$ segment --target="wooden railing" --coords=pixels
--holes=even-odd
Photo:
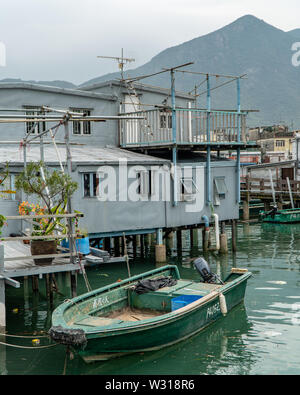
[[[172,110],[153,109],[155,110],[141,111],[133,113],[121,114],[130,117],[134,115],[142,116],[143,120],[124,119],[120,120],[120,145],[124,147],[133,146],[141,146],[175,144],[207,144],[221,142],[219,143],[246,142],[246,113],[240,113],[232,111],[210,111],[194,109],[176,109],[176,136],[173,136],[172,123]]]
[[[257,193],[268,194],[272,194],[272,189],[271,180],[262,178],[257,178],[245,176],[246,177],[241,177],[241,185],[240,183],[241,192]],[[289,193],[288,181],[282,179],[278,180],[273,180],[274,192]],[[289,180],[291,191],[294,194],[300,194],[300,181]]]
[[[72,229],[69,229],[69,232],[66,234],[58,234],[37,236],[33,236],[24,234],[23,236],[9,236],[0,238],[1,241],[32,240],[36,240],[53,239],[57,240],[62,239],[68,239],[69,243],[69,246],[73,246],[74,238],[81,238],[85,237],[74,233],[72,233]],[[56,214],[34,215],[26,215],[6,216],[6,220],[25,220],[31,222],[37,219],[46,218],[63,218],[70,219],[78,217],[83,217],[83,214],[79,213],[75,213],[71,214]],[[78,255],[76,251],[73,251],[73,248],[70,248],[70,251],[63,253],[59,253],[40,255],[35,255],[7,257],[4,258],[4,261],[12,261],[28,259],[54,258],[58,258],[65,257],[63,258],[72,257]],[[64,250],[64,248],[58,247],[59,250]]]

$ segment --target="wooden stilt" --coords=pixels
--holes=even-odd
[[[120,255],[120,242],[119,237],[114,237],[114,253],[116,257],[119,257]]]
[[[36,293],[39,291],[39,283],[38,276],[34,275],[32,277],[31,275],[32,283],[32,290],[35,294]]]
[[[72,272],[70,273],[71,279],[71,294],[72,298],[77,296],[77,274],[76,272]]]
[[[231,219],[232,229],[232,251],[235,252],[236,252],[237,248],[236,244],[237,232],[237,222],[234,218],[232,221]]]
[[[193,229],[190,229],[190,247],[191,249],[194,245],[194,236]]]
[[[177,246],[177,250],[178,252],[182,251],[182,232],[181,230],[177,230],[176,232]]]
[[[133,249],[133,256],[136,257],[137,249],[137,240],[136,235],[133,235],[133,239],[132,243]]]

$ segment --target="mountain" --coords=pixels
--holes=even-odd
[[[251,15],[246,15],[213,32],[172,47],[168,48],[154,56],[150,61],[139,67],[128,71],[124,74],[129,78],[158,72],[167,67],[172,67],[194,61],[193,65],[182,68],[187,71],[221,74],[238,75],[247,74],[247,78],[241,81],[241,109],[256,110],[260,111],[248,113],[248,126],[262,126],[283,123],[295,129],[300,129],[300,68],[292,65],[292,56],[296,53],[291,50],[293,42],[300,42],[300,28],[285,32]],[[204,83],[196,89],[200,95],[197,100],[198,107],[202,108],[206,106],[205,87],[205,76],[201,75],[176,72],[176,89],[186,92],[192,91],[198,84]],[[236,108],[236,84],[234,82],[212,91],[212,108],[229,109]],[[140,81],[143,83],[170,88],[170,73],[163,73]],[[78,88],[88,85],[120,77],[120,73],[111,73],[90,80],[82,84]],[[70,88],[77,88],[74,84],[64,81],[26,81],[33,83]],[[211,77],[211,89],[227,81],[223,78]],[[300,60],[300,55],[296,58]],[[1,81],[11,81],[7,79]]]
[[[68,88],[73,89],[78,87],[72,83],[66,81],[60,80],[48,81],[44,81],[26,80],[11,78],[7,78],[0,80],[0,83],[28,83],[42,85],[58,87],[64,88]]]
[[[292,55],[291,46],[297,39],[300,29],[285,32],[251,15],[245,15],[227,26],[208,34],[166,49],[151,59],[148,63],[127,72],[130,77],[149,74],[161,71],[163,67],[175,66],[193,61],[193,65],[182,69],[190,71],[234,75],[247,74],[247,79],[243,79],[241,83],[241,104],[243,109],[249,109],[260,110],[249,114],[247,122],[250,126],[284,123],[295,128],[300,128],[300,67],[292,66]],[[236,85],[232,83],[212,92],[212,108],[236,108]],[[176,89],[188,92],[204,80],[205,76],[176,72]],[[164,73],[140,81],[149,84],[170,88],[170,73]],[[120,73],[112,73],[88,81],[80,86],[120,77]],[[211,78],[211,88],[226,81],[221,78]],[[199,96],[198,107],[204,107],[206,102],[205,94]],[[205,84],[198,88],[198,92],[205,92]]]

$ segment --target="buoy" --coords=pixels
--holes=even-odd
[[[40,344],[40,340],[38,339],[34,339],[33,338],[32,343],[34,346],[38,346]]]
[[[226,300],[225,296],[221,293],[219,295],[220,309],[223,315],[225,316],[227,313],[227,307]]]

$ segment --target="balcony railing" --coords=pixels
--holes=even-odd
[[[176,109],[176,138],[173,134],[172,123],[172,110],[167,110],[155,109],[146,111],[124,114],[130,116],[137,115],[145,117],[141,120],[128,120],[124,119],[120,120],[120,146],[125,147],[158,146],[170,145],[174,144],[181,145],[194,145],[225,144],[246,143],[246,112],[222,111],[212,111],[193,109]]]

